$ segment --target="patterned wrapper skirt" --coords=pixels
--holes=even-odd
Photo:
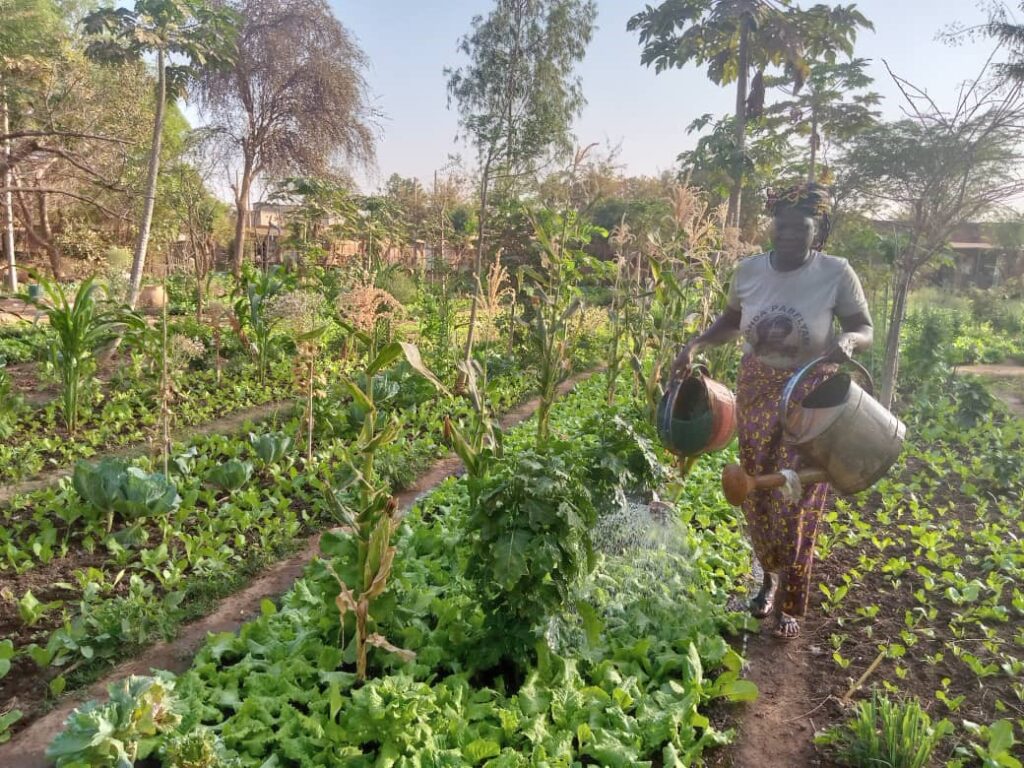
[[[803,616],[807,608],[815,542],[820,518],[829,499],[829,487],[826,482],[805,486],[799,502],[786,502],[780,489],[754,491],[744,503],[743,508],[754,550],[764,570],[779,574],[779,598],[784,612],[792,616]],[[779,410],[783,389],[795,371],[775,368],[758,361],[753,355],[748,354],[742,359],[737,390],[738,430],[741,462],[745,471],[752,475],[772,473],[782,469],[799,469],[799,457],[794,448],[784,443]],[[836,365],[824,364],[804,378],[791,398],[797,404],[812,390],[836,370]]]

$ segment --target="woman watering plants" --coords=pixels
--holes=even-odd
[[[673,368],[674,376],[684,376],[697,351],[742,337],[744,349],[737,386],[738,427],[741,463],[748,474],[759,475],[797,467],[797,452],[783,441],[779,410],[783,388],[796,370],[821,357],[827,358],[797,388],[792,399],[797,402],[834,372],[837,364],[871,345],[874,331],[860,281],[846,260],[821,253],[830,230],[831,194],[827,187],[806,183],[771,198],[768,207],[773,216],[773,250],[741,261],[732,278],[725,312],[679,353]],[[827,500],[828,485],[819,483],[805,487],[798,501],[787,501],[779,489],[756,491],[742,504],[755,552],[764,569],[764,583],[749,605],[752,615],[759,618],[773,617],[775,635],[789,639],[799,635],[798,617],[804,616],[808,601],[814,547],[819,521]],[[833,331],[837,318],[842,332]]]

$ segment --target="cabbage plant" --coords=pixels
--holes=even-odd
[[[114,459],[106,459],[96,464],[81,461],[76,465],[72,478],[72,484],[79,496],[97,511],[107,516],[106,531],[112,530],[114,515],[119,515],[126,521],[164,516],[176,510],[182,501],[174,483],[161,473],[148,473],[138,467],[128,466],[122,461]]]
[[[219,489],[230,493],[239,490],[249,481],[253,473],[254,467],[250,462],[232,458],[226,461],[210,470],[206,476],[206,480]]]
[[[119,768],[132,768],[138,760],[145,759],[156,745],[156,737],[171,732],[180,722],[180,716],[175,710],[176,701],[173,694],[173,683],[155,678],[133,676],[108,686],[109,700],[105,705],[92,700],[77,710],[66,721],[64,730],[48,747],[46,755],[58,768],[84,766],[115,766]]]
[[[258,459],[265,465],[277,464],[288,452],[292,444],[292,437],[283,434],[270,432],[257,435],[250,433],[248,439],[253,451]]]

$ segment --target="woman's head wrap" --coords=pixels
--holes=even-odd
[[[773,216],[786,209],[796,210],[815,219],[818,225],[815,241],[811,246],[818,251],[823,248],[831,230],[831,216],[833,201],[831,188],[817,183],[809,182],[796,185],[780,191],[770,191],[768,197],[768,210]]]
[[[802,183],[777,192],[773,191],[768,194],[768,209],[770,213],[774,214],[786,208],[798,210],[812,217],[817,217],[830,214],[832,210],[832,193],[830,188],[816,183]]]

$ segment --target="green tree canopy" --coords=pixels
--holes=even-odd
[[[659,5],[647,7],[628,21],[627,29],[638,32],[642,47],[641,62],[659,72],[692,64],[706,68],[709,79],[719,85],[737,84],[736,107],[733,117],[734,134],[729,219],[738,222],[740,194],[748,161],[745,156],[748,111],[759,112],[764,99],[766,70],[777,68],[799,90],[810,73],[810,63],[816,59],[834,56],[837,51],[851,57],[858,30],[872,26],[854,4],[833,6],[820,3],[804,10],[793,5],[788,0],[666,0]],[[757,73],[748,91],[748,79],[751,68]]]

